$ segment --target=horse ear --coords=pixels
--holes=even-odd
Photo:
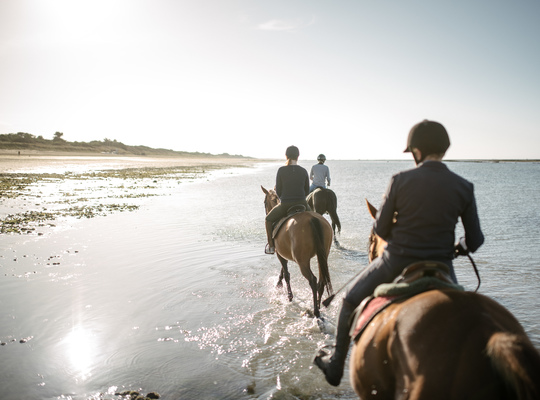
[[[263,192],[267,195],[268,195],[268,190],[266,189],[261,185],[261,188]]]
[[[373,219],[375,219],[376,218],[377,210],[367,199],[365,199],[369,212]]]

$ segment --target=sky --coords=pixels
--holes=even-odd
[[[540,2],[536,0],[323,0],[0,0],[0,134],[22,132],[50,139],[59,131],[67,141],[117,140],[125,144],[213,154],[229,153],[262,158],[284,158],[285,148],[292,144],[300,148],[300,159],[313,160],[322,152],[329,160],[410,159],[410,154],[403,154],[409,129],[424,118],[441,122],[450,134],[451,144],[446,159],[540,159]]]

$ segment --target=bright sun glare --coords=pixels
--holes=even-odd
[[[84,380],[91,376],[91,369],[93,358],[93,338],[90,332],[80,327],[74,327],[72,331],[68,334],[63,343],[67,357],[71,364],[73,371],[77,378]]]

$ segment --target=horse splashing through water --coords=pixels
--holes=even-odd
[[[332,222],[332,228],[334,235],[334,240],[337,241],[335,237],[336,231],[336,226],[338,229],[338,233],[341,233],[341,225],[340,220],[337,213],[337,197],[333,191],[327,188],[317,188],[312,192],[308,195],[307,199],[308,204],[312,210],[320,214],[320,215],[329,214]]]
[[[278,287],[282,286],[283,279],[285,279],[289,300],[292,301],[293,296],[290,284],[290,274],[288,270],[288,261],[293,261],[297,263],[303,276],[307,279],[312,290],[313,298],[313,312],[316,317],[320,316],[320,306],[321,298],[325,288],[329,294],[333,293],[328,266],[328,257],[332,242],[333,233],[329,222],[319,214],[309,211],[304,211],[293,215],[282,225],[274,239],[276,254],[282,266],[278,282]],[[265,210],[267,214],[279,203],[279,199],[274,190],[268,190],[261,186],[265,197]],[[319,279],[311,272],[310,259],[317,255],[319,271]]]
[[[374,317],[354,344],[350,359],[350,378],[355,391],[363,399],[405,399],[412,400],[435,399],[477,399],[481,400],[508,399],[540,399],[540,355],[515,317],[500,304],[482,294],[453,289],[436,289],[427,291],[387,307]],[[381,244],[370,242],[370,250],[375,251]],[[372,216],[376,209],[368,203]],[[383,239],[374,237],[370,240],[380,241]]]

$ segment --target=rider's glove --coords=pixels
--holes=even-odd
[[[455,258],[461,255],[466,255],[470,252],[469,251],[466,244],[464,236],[459,239],[459,242],[455,245],[454,252],[454,258]]]

